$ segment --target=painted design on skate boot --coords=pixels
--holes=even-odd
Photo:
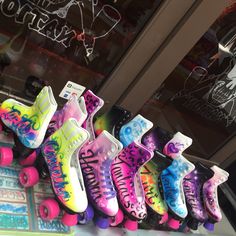
[[[75,213],[83,212],[86,208],[88,204],[87,197],[85,189],[83,180],[82,173],[79,162],[77,158],[77,154],[82,145],[87,141],[89,137],[89,133],[85,130],[81,128],[75,119],[71,118],[64,123],[60,129],[59,129],[47,139],[41,147],[41,151],[47,165],[49,172],[49,174],[54,192],[57,198],[66,208]]]
[[[140,175],[137,174],[142,166],[153,157],[153,153],[151,152],[142,145],[134,142],[128,146],[123,149],[120,154],[116,157],[112,163],[112,167],[111,169],[113,180],[117,190],[119,201],[122,207],[128,215],[136,220],[142,220],[147,216],[147,211],[145,203],[145,199],[142,185]]]
[[[176,158],[183,153],[183,151],[187,149],[192,143],[192,139],[189,137],[179,132],[177,132],[173,137],[165,146],[163,152],[164,154],[173,158]]]
[[[103,213],[108,216],[115,216],[118,211],[118,203],[115,190],[112,179],[110,170],[112,161],[118,154],[122,148],[122,144],[109,133],[107,131],[103,131],[96,139],[85,146],[81,150],[79,155],[80,163],[83,173],[86,185],[88,196],[90,201],[94,207]]]
[[[85,104],[85,101],[83,97],[80,97],[78,101],[78,99],[76,95],[72,95],[68,101],[63,107],[63,108],[55,113],[49,124],[46,135],[48,137],[61,127],[69,118],[73,118],[77,120],[77,122],[80,126],[83,124],[87,117],[87,112]]]
[[[172,163],[169,167],[162,171],[161,176],[161,183],[162,185],[164,198],[167,205],[172,214],[181,220],[185,218],[187,216],[188,212],[185,201],[185,198],[183,190],[183,178],[191,172],[195,168],[193,164],[185,159],[183,156],[179,156],[178,158],[174,159]]]
[[[162,215],[166,214],[168,209],[167,206],[160,193],[158,185],[158,179],[162,171],[172,164],[172,160],[165,156],[161,153],[157,151],[154,152],[154,157],[142,167],[140,173],[144,190],[145,194],[145,199],[146,203],[152,210],[160,215]]]
[[[203,201],[202,196],[203,184],[211,178],[213,177],[214,173],[211,169],[205,166],[201,163],[197,162],[195,165],[195,169],[183,179],[183,186],[189,213],[190,221],[187,223],[189,227],[195,230],[197,230],[199,223],[201,223],[205,222],[208,218],[207,212],[206,212]]]
[[[88,115],[86,120],[83,124],[82,127],[86,129],[90,134],[90,141],[94,140],[95,139],[95,135],[93,125],[93,118],[96,113],[101,109],[104,104],[104,101],[93,93],[91,90],[87,90],[84,94],[83,96],[85,100],[86,108]]]
[[[203,188],[203,194],[204,204],[209,217],[209,220],[203,225],[210,231],[214,229],[214,223],[221,221],[222,217],[222,216],[218,201],[218,195],[217,190],[219,185],[227,181],[227,180],[229,176],[228,172],[227,172],[220,168],[216,166],[211,167],[214,173],[214,176],[206,182],[204,183]]]
[[[52,92],[51,87],[44,87],[39,94],[36,99],[32,106],[27,106],[13,99],[8,99],[3,102],[0,109],[0,115],[3,123],[15,133],[22,144],[29,148],[35,149],[39,147],[43,141],[48,125],[54,114],[57,108],[57,104],[55,100]]]
[[[96,135],[98,135],[104,130],[108,131],[110,133],[115,137],[118,139],[119,139],[119,133],[122,126],[129,121],[131,117],[131,113],[129,111],[122,108],[118,106],[113,106],[108,112],[96,118],[96,120],[94,124],[94,128]]]
[[[141,139],[144,134],[153,127],[153,123],[145,118],[139,114],[126,124],[122,126],[121,130],[120,131],[120,140],[124,146],[125,147],[132,143],[134,141],[141,142]]]
[[[164,147],[167,143],[169,141],[173,138],[173,135],[169,132],[159,127],[155,127],[155,128],[151,130],[151,131],[144,135],[142,139],[142,143],[150,150],[152,151],[157,150],[161,152],[163,152]]]

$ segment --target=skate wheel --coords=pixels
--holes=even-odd
[[[88,223],[93,219],[94,215],[94,211],[92,206],[91,205],[87,205],[89,206],[87,207],[84,213],[80,214],[78,214],[78,222],[81,224],[86,224]]]
[[[78,222],[78,215],[76,214],[70,214],[65,212],[61,220],[64,225],[69,226],[75,226]]]
[[[138,223],[139,222],[128,219],[125,219],[127,220],[124,222],[124,227],[128,230],[132,231],[136,231],[138,228]]]
[[[171,218],[170,220],[169,218],[168,224],[167,222],[168,226],[172,229],[176,229],[175,230],[179,229],[180,225],[180,222],[177,220],[173,218]]]
[[[25,187],[31,187],[38,183],[39,179],[39,174],[36,168],[34,167],[26,167],[22,169],[19,174],[19,180],[22,186]]]
[[[59,204],[58,203],[55,199],[51,198],[49,198],[40,203],[39,209],[40,217],[44,220],[52,220],[58,216],[60,212]]]
[[[107,229],[109,227],[110,223],[110,220],[107,216],[107,218],[99,216],[97,218],[96,216],[95,223],[95,224],[98,228],[103,229]]]
[[[20,160],[19,163],[21,166],[32,166],[34,163],[37,157],[36,151],[35,151],[26,158]]]
[[[11,164],[13,160],[13,153],[11,148],[7,147],[0,147],[0,166],[7,166],[11,165]]]
[[[214,224],[207,221],[207,222],[204,223],[204,228],[208,229],[207,230],[212,232],[213,230],[214,232]]]
[[[116,226],[120,224],[120,222],[121,224],[124,218],[124,215],[122,211],[119,209],[118,212],[114,218],[113,216],[112,223],[111,221],[110,226]]]
[[[168,213],[165,213],[162,217],[160,221],[159,220],[159,224],[163,224],[167,222],[168,220]]]

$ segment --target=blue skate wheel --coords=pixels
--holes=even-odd
[[[94,217],[94,211],[92,206],[90,205],[88,205],[88,206],[84,213],[78,215],[78,222],[81,224],[88,224]]]
[[[109,218],[101,217],[100,216],[96,218],[95,221],[95,225],[101,229],[106,229],[108,228],[110,224],[110,220]]]

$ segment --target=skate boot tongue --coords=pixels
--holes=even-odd
[[[62,126],[69,118],[73,118],[77,120],[79,126],[81,126],[86,119],[87,115],[84,98],[82,97],[78,100],[76,95],[72,95],[68,101],[61,110],[57,111],[50,122],[49,127],[48,126],[46,137],[50,136],[52,134]]]
[[[127,124],[123,125],[120,131],[120,140],[125,147],[132,143],[134,141],[141,142],[141,139],[144,134],[153,127],[153,123],[142,116],[140,115],[138,115],[135,117],[130,121]]]
[[[155,128],[143,136],[142,141],[142,142],[148,149],[152,151],[157,150],[161,152],[163,151],[164,147],[167,143],[169,141],[173,138],[173,135],[169,132],[159,127],[157,127]]]
[[[212,232],[213,230],[214,232],[214,224],[207,221],[207,222],[204,223],[204,226],[207,230]]]
[[[93,92],[89,90],[85,92],[83,96],[85,100],[86,108],[88,115],[86,120],[83,124],[82,126],[89,131],[90,135],[90,141],[94,140],[95,139],[95,135],[93,125],[93,118],[96,113],[101,109],[104,104],[104,101],[93,93]]]
[[[187,149],[192,143],[192,139],[187,136],[182,134],[183,133],[177,132],[174,136],[165,146],[163,152],[164,154],[173,158],[176,158],[183,153],[183,151]]]
[[[213,178],[216,184],[219,185],[227,181],[228,177],[229,177],[229,173],[215,165],[210,168],[214,171],[214,175]]]
[[[113,106],[108,112],[98,117],[96,117],[96,120],[94,124],[94,127],[96,135],[98,135],[104,130],[106,130],[113,135],[118,139],[119,139],[119,133],[121,128],[124,124],[130,120],[131,116],[131,112],[122,108],[118,106]]]

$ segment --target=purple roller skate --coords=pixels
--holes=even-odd
[[[213,177],[214,173],[210,168],[205,166],[202,163],[198,162],[195,165],[195,170],[193,171],[184,178],[183,183],[184,191],[186,199],[188,209],[189,213],[187,224],[188,227],[194,230],[198,230],[198,225],[204,222],[208,219],[208,216],[203,203],[202,194],[203,184],[211,178]]]
[[[211,167],[214,173],[214,176],[206,182],[204,183],[203,188],[203,194],[204,204],[209,217],[208,220],[204,223],[204,227],[210,231],[214,231],[214,224],[220,221],[221,221],[222,217],[221,211],[219,206],[218,199],[217,189],[219,185],[227,181],[227,180],[229,176],[228,172],[227,172],[220,168],[216,166]]]

